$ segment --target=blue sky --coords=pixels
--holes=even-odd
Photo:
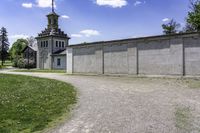
[[[59,21],[61,29],[65,31],[71,37],[70,44],[75,44],[83,42],[102,41],[108,40],[128,38],[145,36],[156,35],[162,34],[161,24],[166,23],[169,19],[173,18],[182,25],[184,25],[186,16],[189,9],[189,0],[55,0],[56,8],[56,12],[61,16]],[[6,27],[9,33],[9,38],[11,43],[18,38],[22,37],[26,38],[28,36],[37,36],[37,34],[47,26],[47,21],[46,16],[51,10],[50,6],[51,4],[51,0],[1,0],[0,7],[0,26]]]

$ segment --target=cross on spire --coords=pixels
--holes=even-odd
[[[54,12],[54,0],[52,0],[52,12]]]

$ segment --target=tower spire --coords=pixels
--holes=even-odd
[[[52,0],[52,12],[54,12],[54,0]]]

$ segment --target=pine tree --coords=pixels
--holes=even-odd
[[[0,31],[1,36],[0,34],[1,40],[0,38],[1,42],[0,45],[1,53],[1,57],[2,67],[4,63],[7,56],[8,56],[9,44],[7,35],[7,31],[6,28],[2,27]]]

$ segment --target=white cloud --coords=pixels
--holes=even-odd
[[[80,33],[87,37],[93,36],[97,36],[100,35],[100,32],[96,30],[88,29],[86,30],[84,30],[80,31]]]
[[[136,1],[134,4],[134,6],[138,6],[139,5],[143,3],[140,1]]]
[[[62,15],[61,18],[67,19],[71,18],[70,17],[66,15]]]
[[[73,37],[80,38],[84,36],[80,34],[79,34],[72,34],[71,37]]]
[[[166,18],[162,19],[163,22],[167,22],[171,20],[172,19]]]
[[[17,34],[8,36],[9,37],[9,41],[11,45],[12,44],[18,39],[26,39],[30,36],[23,34]]]
[[[33,4],[31,3],[22,3],[22,6],[26,8],[32,8],[33,6]]]
[[[25,39],[29,37],[28,35],[21,34],[17,34],[15,35],[11,35],[10,38],[13,39],[21,39],[21,38]]]
[[[114,8],[120,8],[127,5],[129,3],[125,0],[96,0],[96,4],[102,6],[110,6]]]
[[[43,8],[53,7],[52,6],[52,0],[36,0],[37,6]],[[54,5],[56,8],[55,2]]]
[[[80,31],[78,34],[72,34],[71,37],[81,38],[82,37],[87,37],[96,36],[100,35],[100,32],[96,30],[88,29]]]

